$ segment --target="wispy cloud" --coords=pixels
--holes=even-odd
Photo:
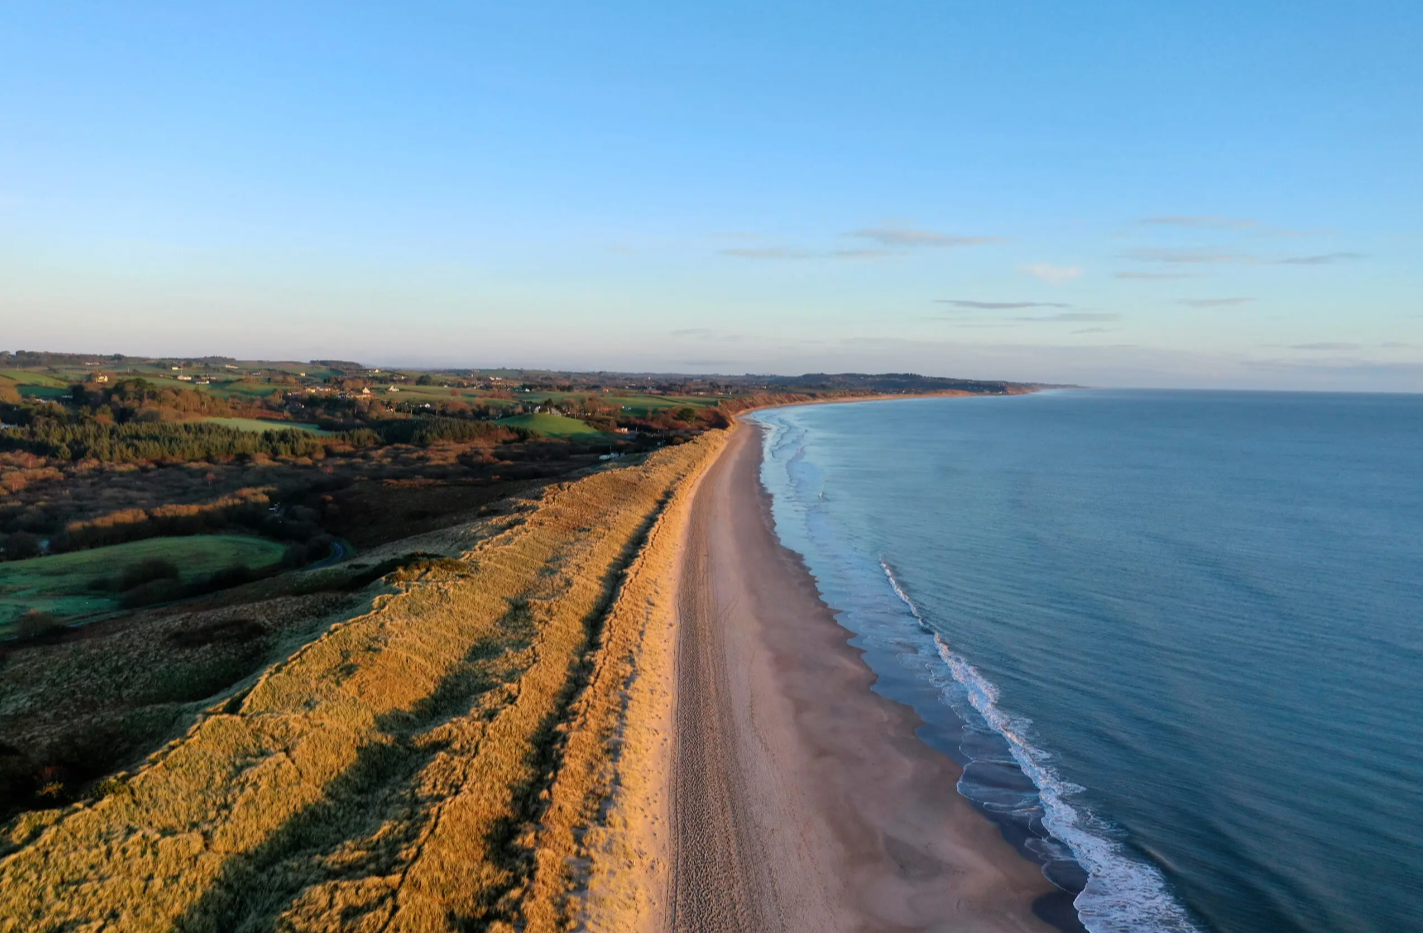
[[[1118,279],[1129,280],[1177,280],[1197,277],[1189,273],[1142,272],[1116,272],[1113,276]]]
[[[1286,258],[1275,261],[1279,264],[1290,265],[1324,265],[1338,262],[1354,260],[1363,258],[1362,254],[1351,252],[1334,252],[1330,253]]]
[[[1095,312],[1066,312],[1057,314],[1038,316],[1025,316],[1014,318],[1019,321],[1046,322],[1104,322],[1120,320],[1120,315],[1115,313]]]
[[[736,248],[720,250],[720,254],[738,258],[758,260],[784,260],[812,258],[813,254],[807,251],[785,248],[769,247],[767,248]]]
[[[1359,344],[1344,342],[1319,342],[1313,343],[1290,345],[1289,349],[1313,351],[1354,351],[1362,348]]]
[[[990,236],[962,236],[905,226],[884,226],[860,228],[843,235],[868,241],[875,245],[856,248],[825,250],[816,250],[784,246],[743,246],[721,249],[719,254],[736,258],[756,260],[807,260],[811,259],[857,261],[874,261],[903,256],[918,248],[948,248],[1000,242],[1003,238]],[[717,234],[718,236],[751,239],[753,235],[741,234]]]
[[[884,249],[852,249],[850,250],[837,250],[819,254],[827,258],[846,260],[876,260],[898,255],[896,251]]]
[[[1091,327],[1072,331],[1071,334],[1075,335],[1086,334],[1111,332],[1112,328],[1100,327]]]
[[[1035,308],[1068,308],[1072,305],[1054,302],[1013,301],[1005,302],[984,301],[953,299],[939,299],[936,303],[948,305],[952,307],[967,310],[1017,310]]]
[[[898,255],[896,251],[881,249],[857,249],[822,251],[814,251],[782,247],[768,247],[764,248],[735,248],[719,250],[719,254],[738,258],[756,260],[805,260],[820,259],[854,261],[871,261],[889,258]]]
[[[1080,276],[1082,271],[1079,267],[1072,267],[1056,266],[1048,264],[1031,264],[1023,267],[1024,271],[1028,274],[1043,281],[1053,284],[1057,284],[1074,279]]]
[[[1125,257],[1138,261],[1145,262],[1179,264],[1212,264],[1252,262],[1259,261],[1256,257],[1223,249],[1205,248],[1140,248],[1126,252]]]
[[[1295,237],[1324,232],[1320,230],[1307,231],[1272,226],[1258,219],[1216,215],[1159,215],[1140,219],[1139,223],[1144,226],[1161,226],[1246,232],[1266,236]]]
[[[947,248],[987,244],[1001,242],[1003,238],[992,236],[972,236],[956,235],[905,226],[881,226],[862,228],[848,232],[846,236],[870,240],[885,247],[898,248],[928,247]]]
[[[708,328],[695,327],[675,330],[670,332],[671,336],[676,337],[711,337],[714,332]]]
[[[1123,254],[1127,258],[1142,262],[1174,264],[1250,264],[1293,265],[1316,266],[1364,258],[1362,254],[1351,252],[1340,252],[1281,258],[1267,258],[1223,248],[1138,248]],[[1128,273],[1119,273],[1117,277],[1141,277]]]
[[[1238,230],[1246,230],[1264,227],[1263,222],[1253,219],[1214,215],[1160,215],[1141,219],[1141,225]]]
[[[1182,299],[1178,303],[1182,305],[1198,308],[1214,308],[1236,306],[1251,303],[1257,299],[1249,297],[1234,297],[1228,298]]]

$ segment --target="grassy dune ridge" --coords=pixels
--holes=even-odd
[[[599,473],[550,490],[538,507],[458,560],[432,560],[391,575],[369,613],[341,623],[262,676],[248,693],[220,703],[188,733],[96,803],[28,814],[7,827],[9,853],[0,862],[0,930],[223,931],[271,929],[320,931],[557,930],[572,926],[585,835],[612,783],[611,749],[642,618],[661,565],[643,568],[647,545],[666,547],[657,522],[672,495],[723,443],[720,431],[659,452],[640,465]]]

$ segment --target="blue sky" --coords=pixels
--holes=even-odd
[[[4,4],[0,19],[0,347],[299,358],[352,357],[373,363],[760,372],[883,370],[1121,385],[1423,390],[1423,3],[1211,3],[1005,3],[430,4]]]

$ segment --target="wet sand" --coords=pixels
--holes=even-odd
[[[759,482],[760,428],[743,422],[695,489],[682,540],[670,658],[674,668],[663,676],[672,702],[665,730],[665,784],[665,797],[647,802],[664,815],[640,848],[653,858],[658,889],[640,905],[637,928],[684,931],[1040,931],[1053,929],[1033,914],[1033,901],[1056,890],[954,789],[961,769],[914,736],[920,721],[909,708],[871,692],[875,677],[824,604],[800,558],[782,546],[774,533],[767,495]]]

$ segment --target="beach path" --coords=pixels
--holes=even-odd
[[[760,429],[743,422],[699,485],[686,528],[677,594],[675,733],[668,781],[670,832],[666,840],[667,890],[662,927],[682,933],[873,930],[1050,931],[1032,912],[1033,900],[1054,890],[1035,867],[1015,853],[993,825],[955,791],[959,767],[914,736],[919,720],[910,709],[871,692],[874,676],[823,603],[799,557],[779,544],[759,477]]]

